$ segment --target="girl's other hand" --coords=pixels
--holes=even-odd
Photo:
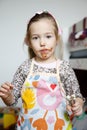
[[[76,100],[74,104],[73,103],[71,109],[75,117],[76,116],[80,116],[83,112],[83,100],[80,98],[76,98]]]
[[[0,88],[0,96],[5,103],[9,105],[12,103],[13,97],[12,91],[13,87],[13,85],[11,83],[7,82],[3,84],[2,84]]]
[[[67,106],[67,110],[72,113],[73,113],[74,116],[80,116],[83,112],[83,100],[80,98],[76,98],[74,105],[73,103],[72,106],[68,104]]]

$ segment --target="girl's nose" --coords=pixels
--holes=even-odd
[[[40,40],[40,44],[41,46],[45,46],[46,43],[45,42],[44,38],[41,38]]]

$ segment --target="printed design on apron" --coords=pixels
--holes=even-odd
[[[24,113],[24,115],[19,117],[21,118],[18,120],[18,124],[22,129],[23,130],[26,128],[29,130],[48,130],[49,127],[48,126],[52,124],[54,124],[53,129],[56,130],[63,130],[63,128],[66,124],[67,121],[68,123],[66,130],[70,130],[72,129],[71,124],[69,120],[68,116],[65,110],[63,112],[62,117],[61,115],[60,119],[58,115],[61,113],[61,109],[65,108],[65,103],[64,94],[60,86],[61,85],[58,73],[53,75],[54,74],[45,74],[43,73],[42,75],[38,73],[34,75],[31,74],[33,67],[33,60],[32,62],[31,69],[29,75],[28,75],[26,80],[23,86],[22,93],[21,91],[21,95],[23,102],[23,106],[22,113]],[[41,114],[39,117],[38,115],[41,113]],[[60,108],[60,111],[57,109]],[[36,115],[36,116],[33,115],[37,114]]]

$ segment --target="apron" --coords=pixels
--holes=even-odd
[[[60,80],[59,73],[59,65],[60,61],[55,62],[57,63],[57,72],[56,74],[52,73],[44,72],[33,72],[34,63],[33,59],[32,61],[30,71],[23,85],[23,87],[21,93],[22,103],[22,107],[19,116],[17,124],[17,130],[72,130],[72,126],[67,113],[66,110],[66,103],[65,96],[64,98],[65,93],[63,90]]]

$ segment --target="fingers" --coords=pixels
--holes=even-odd
[[[73,105],[67,104],[67,108],[66,106],[68,113],[72,114],[71,113],[75,114],[74,115],[74,116],[78,116],[82,114],[83,110],[82,104],[78,101],[74,101],[76,102],[72,104]]]
[[[0,97],[5,98],[7,97],[13,88],[13,85],[8,82],[7,82],[3,84],[2,84],[0,88]]]
[[[83,107],[82,106],[79,102],[75,102],[75,104],[73,104],[71,109],[74,115],[77,116],[81,115],[83,111]]]
[[[4,89],[8,90],[13,89],[13,85],[11,83],[7,82],[3,84],[2,83],[0,90]]]
[[[69,115],[72,115],[72,112],[71,107],[72,106],[68,105],[67,104],[66,109]]]
[[[81,115],[83,111],[81,107],[79,106],[77,107],[72,107],[72,111],[75,116],[77,116]]]
[[[78,110],[74,110],[73,112],[74,116],[78,116],[82,114],[83,112],[83,111],[80,107]]]
[[[67,111],[71,111],[71,106],[69,105],[66,106]]]

